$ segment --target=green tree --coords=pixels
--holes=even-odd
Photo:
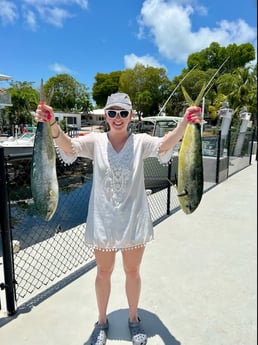
[[[107,97],[113,93],[117,92],[119,88],[119,85],[120,77],[122,73],[121,71],[115,71],[107,74],[101,73],[97,73],[95,77],[95,82],[93,85],[92,92],[93,90],[92,96],[98,107],[104,107],[106,103]]]
[[[151,91],[146,90],[142,92],[139,92],[136,96],[135,104],[136,102],[137,106],[138,111],[137,109],[136,111],[138,115],[140,121],[141,120],[141,116],[145,114],[148,114],[149,109],[149,105],[152,101],[152,96],[150,92]]]
[[[188,59],[188,69],[183,70],[183,74],[172,81],[173,88],[176,84],[190,68],[198,64],[197,68],[191,72],[190,76],[185,80],[183,84],[194,100],[204,81],[208,82],[212,76],[228,57],[229,58],[215,77],[205,94],[205,116],[209,116],[211,113],[210,109],[212,109],[213,119],[215,113],[221,106],[223,102],[228,101],[232,109],[234,109],[236,118],[240,109],[244,106],[253,114],[256,114],[257,104],[257,76],[256,72],[257,64],[254,68],[247,65],[254,59],[254,47],[249,43],[243,44],[239,46],[232,44],[227,47],[220,47],[217,43],[213,43],[207,48],[198,53],[191,54]],[[182,95],[179,90],[174,96],[173,101],[167,106],[167,112],[177,113],[182,105]]]
[[[72,77],[67,74],[57,74],[59,75],[50,78],[45,84],[45,93],[47,102],[52,106],[54,110],[65,111],[89,111],[92,109],[92,105],[88,91],[88,89],[85,85],[78,82]]]
[[[257,129],[258,126],[257,119],[258,116],[257,111],[257,64],[251,68],[252,82],[252,86],[250,86],[249,91],[249,104],[248,109],[252,114],[254,125]]]
[[[248,108],[254,104],[254,98],[255,90],[257,90],[256,77],[249,66],[245,68],[238,68],[233,71],[232,74],[227,74],[229,73],[224,74],[219,78],[217,83],[219,92],[227,96],[227,100],[229,101],[231,107],[237,110],[244,106]]]
[[[255,59],[255,51],[254,46],[250,43],[245,43],[238,46],[235,44],[231,44],[226,47],[221,47],[217,42],[212,42],[209,47],[204,49],[199,52],[194,53],[190,55],[187,60],[187,65],[189,70],[197,64],[199,69],[205,71],[209,69],[217,69],[224,62],[227,57],[231,57],[230,58],[225,65],[221,73],[227,72],[230,73],[235,69],[240,67],[244,67],[248,63],[249,63]]]
[[[186,73],[186,69],[180,77],[175,77],[171,84],[171,92],[176,89],[177,89],[173,97],[166,107],[166,115],[177,116],[183,114],[184,110],[187,106],[181,87],[178,87],[179,83],[181,83],[182,79],[185,78],[182,84],[189,94],[192,99],[196,99],[200,92],[200,91],[205,83],[206,86],[214,75],[217,70],[211,69],[206,71],[202,71],[198,69],[194,69],[185,79]],[[214,82],[210,85],[210,89],[207,94],[206,103],[207,106],[212,103],[212,99],[214,98]]]
[[[252,62],[255,58],[255,50],[252,44],[250,43],[246,43],[238,46],[235,44],[231,44],[225,49],[227,49],[227,53],[230,58],[227,64],[228,69],[229,68],[227,72],[234,72],[232,71],[238,68],[242,68],[246,67],[247,64]]]
[[[156,68],[149,66],[145,67],[144,65],[140,64],[136,64],[133,69],[126,69],[122,74],[120,80],[120,84],[119,89],[129,94],[135,109],[137,113],[143,116],[150,116],[158,114],[161,107],[167,98],[170,84],[165,68]]]
[[[8,114],[9,120],[8,118],[9,125],[14,123],[19,124],[32,124],[32,120],[33,116],[32,117],[31,111],[35,111],[39,100],[38,93],[32,86],[33,82],[23,82],[18,81],[14,82],[10,82],[10,88],[8,88],[8,92],[11,96],[13,106],[4,110]]]

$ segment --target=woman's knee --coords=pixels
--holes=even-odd
[[[124,271],[127,277],[133,280],[139,279],[140,275],[140,268],[144,252],[144,248],[142,247],[134,250],[126,251],[122,251],[123,257],[123,265]]]
[[[135,267],[133,268],[129,268],[131,269],[124,268],[125,274],[127,279],[129,279],[133,281],[137,281],[140,277],[139,267]]]
[[[102,280],[106,279],[110,279],[111,276],[114,268],[115,258],[115,253],[111,252],[104,252],[97,250],[95,250],[95,257],[97,265],[97,278],[101,279]]]
[[[97,267],[97,278],[101,280],[110,280],[111,276],[113,272],[113,267]]]

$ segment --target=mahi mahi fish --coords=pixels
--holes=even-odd
[[[37,127],[34,144],[31,168],[31,190],[35,205],[39,215],[43,218],[48,221],[52,218],[56,210],[58,202],[58,183],[56,169],[56,154],[52,136],[49,121],[47,122],[38,122]],[[43,86],[43,81],[41,81],[40,94],[40,101],[42,105],[44,103]]]
[[[201,125],[197,123],[188,122],[181,145],[178,158],[178,168],[177,185],[178,199],[182,210],[187,214],[193,213],[199,205],[203,194],[203,171],[202,148]],[[182,87],[183,94],[189,106],[198,106],[205,91],[205,84],[200,93],[195,101],[192,100],[184,88]]]

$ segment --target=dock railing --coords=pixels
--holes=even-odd
[[[36,215],[30,189],[30,177],[31,155],[13,155],[5,156],[4,148],[0,148],[0,215],[1,219],[0,254],[0,310],[8,315],[13,315],[19,306],[69,277],[76,277],[77,272],[94,266],[94,262],[92,249],[86,246],[84,240],[84,232],[92,181],[92,162],[86,159],[79,158],[70,166],[64,166],[57,160],[57,171],[60,193],[59,203],[56,213],[50,221],[46,222]],[[238,156],[234,156],[234,133],[229,135],[222,143],[220,133],[207,144],[207,137],[203,156],[204,168],[204,193],[252,163],[252,158],[257,151],[255,138],[256,130],[251,130],[246,133]],[[156,158],[148,158],[144,163],[145,183],[153,224],[157,224],[180,209],[177,196],[176,184],[177,162],[178,155],[176,151],[173,160],[167,165],[161,166]]]

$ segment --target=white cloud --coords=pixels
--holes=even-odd
[[[48,23],[57,27],[62,27],[65,19],[72,17],[72,14],[68,13],[70,12],[66,10],[61,8],[57,8],[41,7],[42,8],[38,8],[38,11],[42,20]]]
[[[6,25],[14,22],[18,17],[16,5],[13,2],[4,0],[0,0],[0,9],[1,7],[0,14],[0,20],[4,26],[5,25]]]
[[[37,7],[40,6],[52,6],[50,7],[57,6],[71,5],[75,4],[78,5],[82,8],[85,8],[85,10],[88,6],[88,0],[22,0],[23,3]]]
[[[29,28],[31,28],[34,32],[37,28],[37,23],[36,16],[34,12],[29,10],[24,10],[24,13],[23,14],[26,22]]]
[[[88,8],[88,0],[75,0],[73,1],[81,7],[81,8],[86,9]]]
[[[73,12],[68,8],[74,5],[78,6],[84,10],[88,8],[88,0],[21,0],[20,8],[15,5],[14,1],[0,0],[0,6],[1,10],[0,15],[0,20],[4,25],[15,22],[18,18],[18,11],[21,10],[23,18],[30,29],[35,30],[40,24],[40,22],[45,22],[58,27],[62,27],[66,19],[74,16]]]
[[[257,38],[256,29],[251,27],[244,21],[240,19],[233,22],[223,20],[217,24],[215,28],[203,27],[194,32],[192,28],[191,19],[191,15],[205,15],[207,12],[206,8],[199,6],[194,8],[194,4],[187,0],[183,1],[177,0],[172,1],[158,0],[145,0],[142,7],[139,22],[139,38],[143,39],[149,36],[153,41],[162,56],[172,61],[179,63],[185,63],[188,56],[192,53],[203,49],[213,42],[217,42],[223,46],[233,43],[239,44],[248,42],[252,42]]]
[[[159,68],[161,67],[165,68],[165,67],[160,65],[158,61],[156,59],[149,55],[141,56],[142,57],[137,56],[134,54],[129,54],[124,57],[125,68],[134,68],[137,63],[141,64],[145,66],[150,66]]]
[[[72,74],[73,72],[73,71],[64,65],[57,63],[55,63],[49,66],[50,70],[51,70],[59,74],[65,73],[68,74]]]

